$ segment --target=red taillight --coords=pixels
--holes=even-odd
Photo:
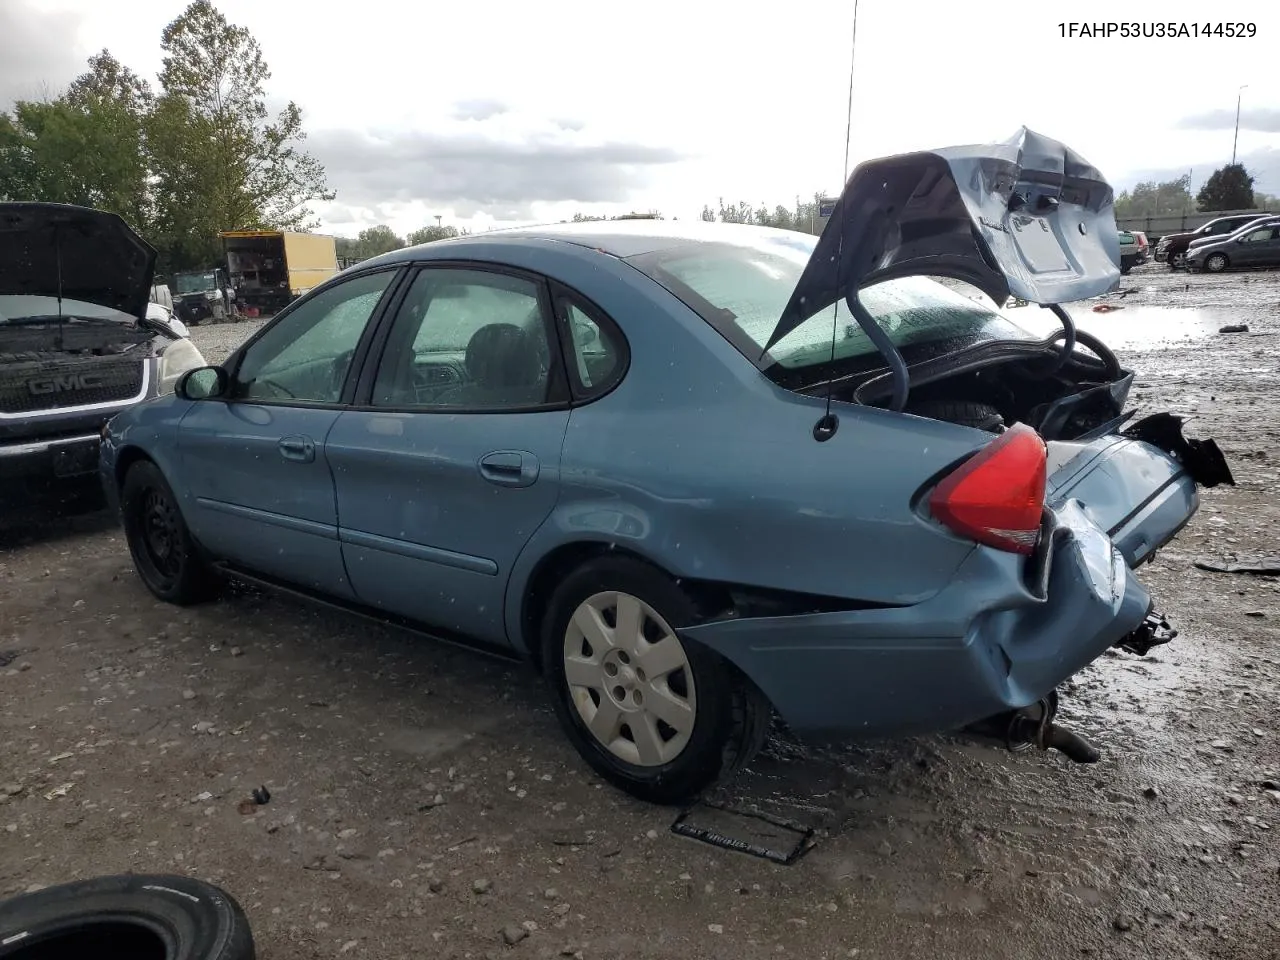
[[[1047,451],[1043,440],[1034,429],[1024,424],[1015,424],[940,482],[929,497],[929,508],[934,517],[955,532],[984,544],[1003,550],[1030,555],[1038,540],[1045,496]]]

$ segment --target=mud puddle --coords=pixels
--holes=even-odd
[[[1239,312],[1226,309],[1169,307],[1128,303],[1106,299],[1101,302],[1117,308],[1107,312],[1095,313],[1091,305],[1072,305],[1068,310],[1080,329],[1104,340],[1113,350],[1156,350],[1182,347],[1217,334],[1221,326],[1239,322]]]

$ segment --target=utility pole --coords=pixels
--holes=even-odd
[[[1237,108],[1235,126],[1235,131],[1233,139],[1233,151],[1231,163],[1233,167],[1236,163],[1239,124],[1241,104],[1242,92],[1249,85],[1241,85],[1238,90]]]

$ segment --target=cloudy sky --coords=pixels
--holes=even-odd
[[[639,6],[565,0],[480,2],[377,0],[331,6],[297,0],[219,0],[218,8],[258,37],[273,72],[269,95],[303,107],[311,150],[325,165],[338,199],[320,211],[326,227],[342,234],[382,221],[403,232],[435,220],[481,228],[497,219],[552,220],[583,212],[609,213],[655,208],[670,216],[691,217],[718,199],[792,204],[796,196],[840,189],[844,168],[853,0],[737,0],[648,0]],[[1120,187],[1141,176],[1192,171],[1195,182],[1230,159],[1237,90],[1246,83],[1238,152],[1260,174],[1258,188],[1280,195],[1280,75],[1270,54],[1280,42],[1280,6],[1264,0],[1214,4],[1176,0],[1138,6],[1091,0],[1063,4],[887,0],[859,0],[850,161],[901,151],[1006,138],[1022,124],[1071,144]],[[100,0],[0,0],[0,110],[13,98],[57,91],[102,47],[150,78],[160,66],[159,34],[184,6],[183,0],[131,0],[128,9]],[[1258,27],[1254,39],[1063,38],[1060,21],[1105,22],[1123,9],[1133,18],[1192,24],[1225,13]]]

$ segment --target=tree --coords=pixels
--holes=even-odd
[[[47,102],[19,101],[10,114],[0,114],[0,198],[38,200],[93,206],[117,212],[138,229],[146,230],[150,223],[149,180],[144,138],[145,118],[153,100],[149,86],[104,50],[89,59],[89,70],[74,81],[64,95]]]
[[[356,239],[356,255],[362,260],[405,247],[405,240],[396,234],[388,225],[380,224],[360,231]]]
[[[1197,195],[1199,211],[1250,210],[1255,208],[1255,198],[1253,189],[1254,179],[1241,163],[1227,165],[1215,171],[1210,176]]]
[[[1191,175],[1188,173],[1174,180],[1164,182],[1144,181],[1137,184],[1130,191],[1123,191],[1114,199],[1115,216],[1119,219],[1149,217],[1185,213],[1191,210],[1193,200],[1190,190]]]
[[[813,202],[801,202],[797,195],[794,210],[778,203],[771,212],[765,204],[755,207],[744,201],[729,205],[721,197],[715,210],[705,204],[701,214],[702,221],[749,224],[772,227],[807,233],[821,233],[822,222],[817,215],[822,195],[815,192]]]
[[[455,226],[441,225],[431,225],[419,229],[410,233],[406,238],[406,245],[412,246],[432,242],[438,240],[456,237],[461,235],[460,231]]]
[[[628,213],[612,216],[598,216],[588,215],[578,212],[573,215],[571,222],[623,221],[628,220],[660,220],[665,219],[658,211],[651,209],[645,212],[632,211]]]
[[[176,249],[188,240],[193,257],[201,249],[213,256],[219,230],[250,228],[305,229],[312,226],[311,202],[333,200],[322,166],[299,146],[305,138],[300,109],[292,101],[272,120],[265,105],[264,84],[271,76],[259,45],[246,28],[233,25],[207,0],[195,0],[163,30],[161,45],[164,55],[160,74],[161,92],[151,116],[148,137],[156,184],[159,226]]]

